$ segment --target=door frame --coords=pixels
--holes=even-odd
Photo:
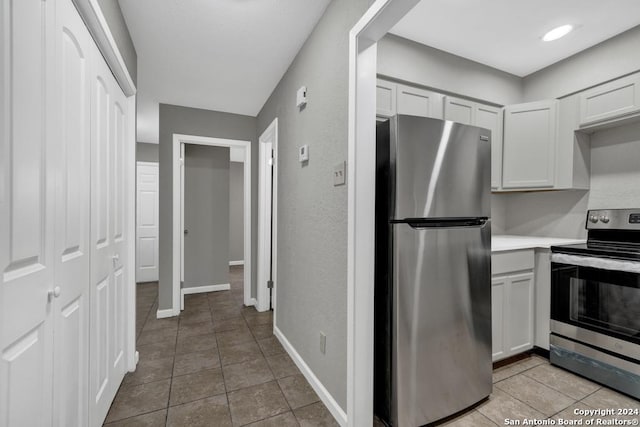
[[[271,258],[271,279],[274,283],[272,299],[274,311],[274,322],[275,324],[277,260],[277,179],[278,174],[277,163],[278,131],[278,120],[276,117],[259,137],[259,173],[258,190],[259,194],[258,207],[258,251],[257,258],[258,264],[257,269],[257,302],[256,307],[257,311],[269,311],[269,293],[267,283],[268,275],[266,259]],[[265,167],[265,157],[269,155],[264,151],[267,144],[271,144],[273,164],[271,168]],[[271,209],[268,209],[267,202],[271,198]]]
[[[375,150],[371,150],[371,141],[375,141],[376,101],[377,42],[421,0],[376,0],[349,32],[349,75],[348,138],[348,215],[347,308],[347,411],[340,424],[354,427],[373,424],[373,345],[374,295],[373,290],[374,272],[375,168]]]
[[[173,134],[172,155],[173,172],[172,181],[173,185],[172,202],[173,217],[172,232],[173,243],[172,252],[172,264],[173,268],[172,283],[172,311],[174,316],[180,315],[181,297],[180,286],[182,271],[183,243],[183,202],[182,179],[184,168],[184,162],[181,156],[182,148],[186,144],[225,147],[235,147],[244,149],[244,252],[244,305],[251,305],[256,304],[251,298],[251,157],[251,141],[180,134]]]

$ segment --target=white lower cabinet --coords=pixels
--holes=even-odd
[[[493,361],[506,358],[533,348],[534,342],[534,254],[533,250],[503,252],[492,255],[493,274],[492,279],[492,337],[493,341],[492,354]]]

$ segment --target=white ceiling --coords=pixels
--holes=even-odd
[[[329,4],[330,0],[118,0],[138,54],[138,141],[158,143],[158,102],[256,116]]]
[[[563,59],[640,24],[640,0],[529,0],[423,0],[390,31],[394,34],[522,77]],[[551,42],[544,42],[540,39],[547,31],[564,24],[573,24],[576,29],[564,38]]]

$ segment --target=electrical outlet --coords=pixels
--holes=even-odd
[[[322,354],[326,354],[326,335],[322,332],[320,332],[320,350]]]

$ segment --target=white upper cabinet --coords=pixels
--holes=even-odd
[[[558,137],[556,155],[556,177],[554,189],[588,189],[590,185],[590,135],[576,130],[579,126],[579,106],[580,96],[576,94],[559,100],[558,127]]]
[[[390,117],[396,114],[396,84],[378,79],[376,86],[376,112],[378,116],[386,117]]]
[[[444,95],[431,91],[398,84],[397,87],[397,113],[401,114],[443,119],[443,101]]]
[[[502,108],[487,105],[476,102],[449,96],[446,96],[444,103],[444,113],[445,119],[460,123],[482,127],[491,131],[491,184],[492,190],[498,190],[501,186],[502,167],[503,133],[503,113]]]
[[[481,104],[476,104],[475,111],[475,125],[487,129],[491,130],[491,186],[493,190],[501,188],[502,168],[503,136],[503,109],[499,107],[495,107]]]
[[[503,177],[502,182],[504,189],[516,189],[553,188],[555,184],[555,174],[556,156],[558,100],[546,100],[530,103],[505,106],[504,117]]]
[[[376,113],[378,117],[390,117],[396,114],[401,114],[444,119],[443,106],[444,95],[436,92],[395,83],[389,82],[378,78],[376,88],[376,101],[377,99]]]
[[[593,88],[580,93],[580,127],[587,127],[595,124],[609,121],[640,113],[640,72]]]
[[[475,102],[453,97],[447,96],[445,98],[444,107],[445,111],[444,116],[445,119],[464,124],[471,125],[475,125],[475,114],[476,104]]]

